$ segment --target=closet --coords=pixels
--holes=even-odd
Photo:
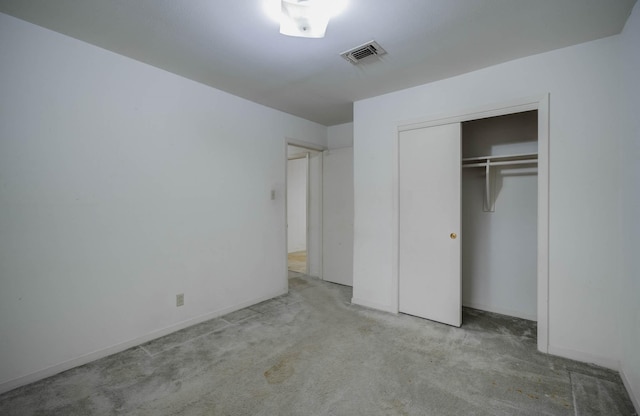
[[[537,110],[471,121],[462,123],[462,184],[461,188],[462,220],[462,305],[474,308],[532,320],[537,320],[537,150]]]
[[[526,111],[507,115],[399,131],[398,140],[398,277],[399,311],[456,326],[462,325],[462,306],[536,320],[537,266],[537,149],[538,127],[537,111]]]

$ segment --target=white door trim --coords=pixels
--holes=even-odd
[[[524,98],[507,102],[491,104],[477,108],[469,109],[462,109],[445,114],[427,116],[419,119],[397,122],[392,154],[393,160],[393,206],[392,211],[393,217],[392,224],[393,230],[392,239],[392,289],[396,295],[391,309],[397,313],[399,309],[398,287],[399,271],[399,149],[398,144],[399,132],[409,130],[446,124],[462,122],[534,110],[538,110],[538,203],[537,240],[538,249],[537,258],[537,342],[539,351],[548,353],[549,347],[549,182],[550,171],[549,167],[550,153],[549,130],[549,93],[542,96]]]
[[[327,150],[327,148],[322,146],[311,143],[306,142],[295,139],[289,138],[285,138],[285,152],[288,145],[289,145],[310,150],[322,152],[322,151]]]

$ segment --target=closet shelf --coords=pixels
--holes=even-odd
[[[538,153],[529,153],[527,154],[522,154],[498,156],[487,156],[467,158],[462,158],[462,168],[485,168],[485,177],[484,212],[495,212],[495,192],[493,192],[495,180],[495,171],[490,168],[496,166],[529,165],[538,163]]]

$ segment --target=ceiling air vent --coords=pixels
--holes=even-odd
[[[343,58],[355,65],[368,58],[374,56],[379,56],[385,54],[386,52],[376,41],[371,41],[364,44],[351,49],[340,54]]]

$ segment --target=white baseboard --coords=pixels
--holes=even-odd
[[[620,363],[618,360],[606,357],[599,356],[584,352],[566,348],[549,345],[548,353],[554,355],[582,362],[595,364],[612,370],[619,371],[620,367]]]
[[[367,308],[379,310],[395,314],[399,312],[390,305],[387,305],[375,302],[373,302],[357,298],[352,298],[351,303],[357,305],[367,307]]]
[[[519,311],[498,307],[491,306],[473,302],[463,302],[463,306],[471,308],[490,312],[499,314],[506,315],[528,320],[535,321],[538,319],[536,314],[529,314]]]
[[[287,293],[286,289],[283,291],[279,291],[275,293],[242,302],[233,306],[221,309],[193,318],[172,325],[115,345],[110,346],[40,370],[17,378],[0,383],[0,394],[7,392],[14,389],[43,379],[65,371],[117,353],[188,327],[210,320],[261,302]]]
[[[640,414],[640,398],[636,394],[623,368],[619,372],[624,385],[630,397],[635,409],[636,414]]]

